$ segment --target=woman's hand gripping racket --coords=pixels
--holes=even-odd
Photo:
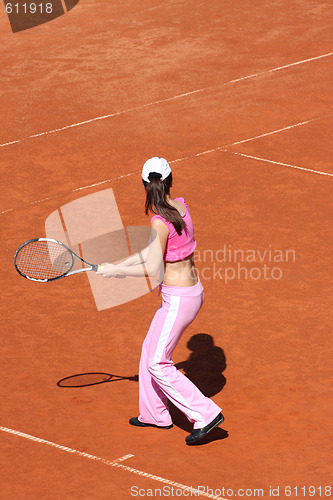
[[[88,271],[98,271],[104,267],[89,263],[77,255],[64,244],[56,240],[47,238],[39,238],[30,240],[22,244],[15,253],[14,262],[15,267],[19,274],[28,279],[41,282],[53,281],[64,277]],[[77,270],[73,270],[76,258],[88,266]]]

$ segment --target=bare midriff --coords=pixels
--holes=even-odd
[[[172,262],[165,262],[165,271],[163,283],[166,285],[171,286],[187,287],[196,285],[198,281],[198,278],[194,262],[193,253],[191,255],[181,260]]]

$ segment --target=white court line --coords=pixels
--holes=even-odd
[[[233,152],[227,149],[232,146],[240,144],[271,135],[290,129],[294,128],[319,120],[332,116],[332,114],[329,114],[291,125],[263,134],[228,144],[229,145],[221,146],[207,150],[188,156],[169,161],[170,164],[185,161],[196,157],[205,155],[214,152],[220,151],[227,152],[225,151]],[[88,185],[73,189],[69,192],[74,192],[81,191],[127,177],[139,174],[142,171],[136,171],[127,174]],[[19,208],[24,208],[53,199],[59,198],[65,194],[61,193],[56,195],[31,202]],[[305,170],[314,173],[319,173],[323,175],[332,175],[328,173],[317,171],[300,167],[297,167],[301,170]],[[0,216],[7,213],[12,212],[17,209],[10,208],[0,212]],[[285,164],[285,166],[296,168],[296,166]]]
[[[134,175],[139,173],[139,171],[138,171],[126,174],[110,179],[105,180],[85,186],[73,189],[70,191],[71,193],[87,189],[107,183],[120,179]],[[61,196],[65,196],[65,194],[61,193],[55,195],[38,200],[36,200],[20,207],[20,208],[24,208],[47,201],[58,198]],[[1,212],[0,211],[0,215],[7,214],[5,213],[11,212],[18,209],[9,208]]]
[[[234,142],[224,146],[221,146],[208,150],[186,157],[174,160],[168,163],[174,163],[187,160],[193,158],[211,153],[217,151],[228,152],[246,157],[264,161],[281,165],[302,170],[309,172],[318,174],[322,175],[333,176],[333,174],[321,171],[314,170],[289,164],[277,162],[239,153],[237,153],[229,149],[232,146],[244,143],[255,140],[260,138],[269,136],[283,131],[288,130],[308,124],[329,117],[333,116],[332,114],[328,114],[323,116],[314,118],[291,125],[272,131],[249,138],[240,141]]]
[[[269,163],[283,166],[292,168],[306,171],[322,175],[331,176],[333,177],[333,173],[329,173],[310,169],[285,163],[275,161],[254,156],[241,153],[227,150],[224,150],[236,155],[238,155],[247,158],[254,159],[260,161]]]
[[[332,116],[332,114],[327,114],[329,115],[325,115],[297,123],[292,125],[281,128],[267,133],[262,134],[249,138],[229,144],[226,146],[221,146],[224,148],[240,144],[254,140],[271,135],[287,130],[304,125]]]
[[[323,58],[328,57],[333,55],[333,51],[329,53],[314,57],[299,61],[292,63],[268,70],[261,72],[256,73],[248,76],[235,79],[227,83],[233,83],[244,80],[263,75],[264,74],[270,73],[282,70],[291,67],[316,60]]]
[[[333,52],[324,54],[285,65],[268,70],[256,73],[242,77],[214,86],[198,89],[153,102],[148,103],[114,113],[109,114],[96,117],[86,120],[50,130],[38,133],[22,138],[1,144],[0,147],[4,147],[22,142],[22,141],[39,137],[63,131],[98,121],[129,113],[135,111],[163,103],[198,93],[200,93],[215,89],[234,83],[254,78],[263,75],[275,72],[305,63],[332,56]]]
[[[216,496],[203,491],[200,491],[190,486],[179,483],[130,467],[124,465],[120,463],[118,463],[134,456],[133,454],[128,454],[115,460],[110,461],[97,456],[86,453],[49,441],[18,431],[5,427],[0,426],[1,431],[33,441],[38,443],[47,445],[72,454],[76,454],[82,457],[97,461],[109,466],[120,468],[136,475],[142,476],[152,480],[173,486],[180,489],[192,492],[196,496],[202,496],[216,500],[226,500],[225,498]]]
[[[26,439],[53,447],[69,453],[76,454],[83,457],[88,458],[95,461],[99,461],[107,465],[111,465],[112,466],[117,463],[125,460],[134,456],[135,455],[129,454],[124,456],[118,459],[111,461],[89,454],[64,446],[58,444],[53,442],[49,441],[18,431],[8,428],[0,426],[0,430],[7,433],[21,437]]]

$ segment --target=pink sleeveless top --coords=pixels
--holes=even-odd
[[[155,219],[159,219],[168,226],[169,232],[164,257],[164,261],[172,262],[181,260],[192,254],[197,245],[194,236],[194,230],[192,221],[188,207],[183,198],[174,198],[185,206],[185,213],[181,214],[187,228],[187,235],[183,228],[180,236],[176,231],[172,223],[166,220],[161,215],[155,215],[151,218],[151,222]]]

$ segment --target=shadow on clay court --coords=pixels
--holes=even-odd
[[[102,372],[90,372],[88,373],[83,373],[70,376],[64,378],[58,381],[57,385],[62,388],[80,388],[85,387],[123,380],[138,381],[138,375],[132,376],[120,376]]]
[[[187,344],[188,349],[192,351],[188,359],[175,365],[179,369],[194,383],[205,396],[211,397],[222,391],[226,383],[226,379],[222,373],[226,368],[226,358],[223,350],[214,344],[214,340],[211,335],[204,333],[198,333],[190,338]],[[192,425],[181,411],[176,408],[173,404],[169,402],[170,413],[174,424],[189,433],[192,431]],[[224,439],[228,437],[228,432],[218,427],[210,431],[206,438],[191,446],[200,446],[213,441]]]
[[[226,368],[226,358],[223,350],[214,344],[214,340],[211,335],[204,333],[199,333],[192,336],[187,343],[187,347],[191,352],[188,360],[175,364],[176,368],[181,369],[184,373],[199,389],[206,397],[211,397],[222,391],[226,383],[226,379],[222,373]]]
[[[226,358],[223,350],[214,344],[214,340],[211,335],[204,333],[199,333],[192,336],[188,342],[187,346],[191,353],[187,360],[175,364],[176,368],[182,370],[185,375],[194,383],[205,396],[211,397],[222,391],[226,383],[226,379],[222,373],[226,368]],[[62,388],[79,388],[124,380],[133,381],[138,382],[138,375],[130,376],[122,376],[99,372],[91,372],[78,374],[66,377],[57,382],[57,385]],[[169,404],[170,412],[174,425],[190,433],[192,430],[192,425],[181,411],[176,408],[170,401]],[[218,427],[214,429],[208,434],[206,438],[201,440],[197,445],[202,445],[217,440],[228,438],[228,432]]]

